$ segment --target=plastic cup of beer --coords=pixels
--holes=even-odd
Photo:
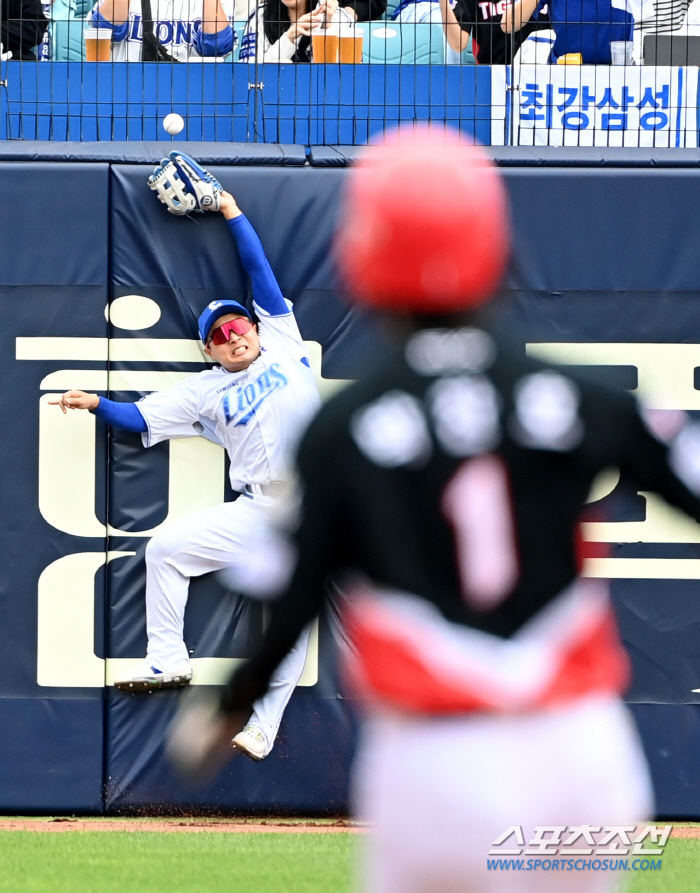
[[[339,34],[339,59],[340,63],[358,64],[362,62],[363,32],[350,24],[346,27],[341,27]]]
[[[318,29],[312,32],[312,58],[314,63],[338,63],[338,57],[339,37],[336,29],[330,27],[326,29]]]
[[[630,65],[634,64],[633,55],[633,51],[634,45],[633,41],[610,41],[611,65]]]
[[[101,61],[110,61],[112,33],[111,29],[90,28],[84,30],[85,52],[86,61],[90,62]]]

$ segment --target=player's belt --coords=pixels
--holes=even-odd
[[[274,481],[266,484],[246,484],[243,490],[243,492],[253,496],[260,495],[271,497],[278,497],[282,495],[287,485],[282,481]]]

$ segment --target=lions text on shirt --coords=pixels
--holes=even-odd
[[[156,38],[175,59],[182,62],[220,57],[229,53],[233,47],[233,33],[229,25],[233,20],[233,0],[220,0],[229,23],[221,22],[218,34],[205,35],[201,32],[203,17],[203,0],[152,0],[151,7]],[[143,25],[141,0],[130,0],[128,21],[124,24],[111,26],[113,31],[112,61],[141,61]],[[90,18],[101,27],[111,24],[99,14],[100,3],[95,6]]]
[[[247,484],[262,484],[286,479],[299,436],[320,405],[320,400],[306,351],[293,314],[269,316],[255,303],[260,322],[259,330],[261,354],[248,368],[232,374],[219,367],[199,373],[168,390],[149,395],[137,404],[149,428],[142,436],[144,445],[148,447],[170,438],[197,436],[205,428],[212,429],[227,451],[230,459],[230,478],[233,489],[239,491]]]

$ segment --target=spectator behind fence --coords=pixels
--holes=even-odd
[[[549,59],[552,64],[566,54],[581,54],[582,64],[611,64],[610,42],[615,41],[632,41],[635,23],[654,16],[653,0],[549,0],[550,19],[556,36]],[[505,32],[518,31],[527,25],[538,7],[538,0],[516,0],[515,4],[506,7],[501,26]]]
[[[41,0],[2,0],[0,38],[4,51],[12,53],[12,58],[16,60],[37,60],[34,48],[41,43],[49,22],[43,14]]]
[[[94,0],[53,0],[51,11],[51,58],[55,61],[83,61],[85,57],[83,30],[86,26],[85,20],[93,5]]]
[[[233,18],[233,0],[150,0],[154,37],[176,62],[194,61],[209,57],[224,57],[233,50],[234,37],[231,25]],[[113,29],[112,61],[143,61],[143,16],[141,0],[102,0],[92,11],[90,18],[93,27],[108,27]]]
[[[534,30],[550,28],[546,0],[535,0],[531,16],[524,27],[512,34],[503,32],[502,25],[504,1],[500,0],[456,0],[453,7],[451,0],[439,0],[439,5],[426,0],[404,0],[397,11],[399,21],[440,21],[443,25],[448,47],[459,53],[466,49],[470,34],[472,38],[472,52],[478,64],[510,64],[524,41]],[[430,7],[439,9],[439,18],[407,18],[415,13],[409,9],[415,7]]]
[[[670,33],[676,31],[682,34],[692,36],[700,36],[700,3],[692,0],[656,0],[655,5],[656,17],[653,28],[647,27],[648,23],[643,20],[640,24],[640,29],[642,33],[639,39],[639,43],[643,48],[643,41],[646,33]],[[676,22],[680,15],[680,23]],[[635,39],[637,34],[635,25]]]
[[[259,62],[308,62],[312,61],[311,44],[311,31],[318,29],[325,30],[342,22],[367,21],[381,16],[386,8],[386,0],[347,0],[339,5],[338,0],[320,0],[312,10],[308,0],[264,0],[251,15],[246,26],[241,43],[240,61]]]
[[[635,56],[636,62],[641,62],[643,55],[644,36],[652,34],[667,34],[682,30],[684,23],[688,23],[686,17],[689,11],[690,0],[653,0],[653,13],[648,18],[644,18],[635,22],[634,31]],[[695,31],[690,33],[700,34],[700,9],[696,12],[697,20],[697,26]]]

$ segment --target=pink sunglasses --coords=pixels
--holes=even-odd
[[[249,318],[239,317],[226,322],[212,331],[210,335],[209,341],[217,345],[222,345],[228,343],[232,332],[238,335],[244,335],[250,331],[254,325]]]

